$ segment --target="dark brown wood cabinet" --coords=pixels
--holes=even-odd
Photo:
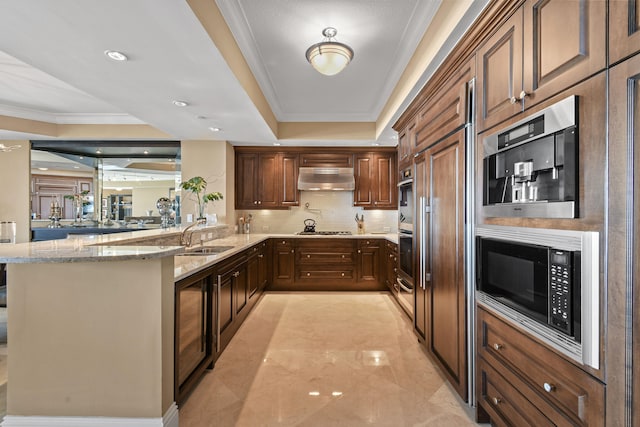
[[[397,276],[398,268],[398,245],[389,241],[385,241],[384,245],[385,249],[383,262],[384,266],[384,282],[387,288],[391,291],[393,291]]]
[[[609,332],[606,336],[607,386],[607,425],[640,425],[640,372],[637,364],[640,359],[640,176],[638,172],[640,161],[640,53],[611,68],[609,76],[609,139],[608,154],[608,237],[606,295],[608,306],[606,321]]]
[[[609,63],[614,64],[621,60],[640,52],[640,0],[609,0]]]
[[[415,127],[416,123],[414,119],[399,133],[398,138],[398,166],[401,171],[407,167],[411,166],[413,158],[413,140],[415,133]]]
[[[570,1],[558,0],[541,1],[528,0],[479,48],[477,56],[477,84],[479,100],[477,122],[477,131],[483,131],[589,77],[604,69],[606,65],[606,2],[595,0]]]
[[[382,291],[386,284],[381,279],[381,252],[383,249],[382,244],[383,242],[377,239],[362,239],[357,242],[356,268],[358,284],[362,284],[370,288],[377,287]]]
[[[414,132],[412,152],[416,154],[463,126],[470,121],[470,111],[468,107],[471,100],[468,91],[468,84],[475,76],[475,59],[468,61],[440,87],[419,111]]]
[[[390,152],[368,153],[357,154],[354,156],[355,166],[355,179],[354,206],[359,206],[368,209],[397,209],[397,169],[396,152]]]
[[[321,153],[300,153],[300,167],[353,167],[353,153],[349,152],[336,152],[332,153],[326,152]]]
[[[218,356],[226,347],[248,313],[247,304],[249,297],[249,284],[247,268],[247,257],[244,252],[220,262],[216,267],[217,271],[217,298],[218,302],[217,319],[217,347],[216,352]]]
[[[296,239],[295,274],[295,284],[297,290],[339,290],[342,286],[351,284],[356,279],[355,256],[355,242],[350,239],[321,239]]]
[[[298,205],[299,201],[297,188],[298,156],[280,153],[238,151],[236,155],[235,188],[236,195],[235,200],[235,209],[278,209]]]
[[[424,340],[425,345],[435,361],[440,366],[452,385],[463,399],[467,400],[467,374],[465,306],[466,300],[464,258],[464,217],[465,131],[461,130],[430,147],[416,158],[416,171],[414,182],[419,213],[417,221],[416,236],[417,247],[423,249],[417,251],[417,260],[420,266],[416,283],[416,297],[414,323],[418,336]]]
[[[272,264],[273,268],[272,285],[276,288],[280,286],[289,286],[293,284],[294,278],[295,252],[293,243],[293,239],[274,239],[272,246],[273,260]]]
[[[197,384],[205,369],[210,368],[214,360],[214,344],[213,323],[216,305],[212,290],[214,279],[213,269],[208,269],[175,283],[175,312],[174,357],[174,391],[176,403],[181,404],[189,393]]]
[[[493,423],[500,425],[557,425],[604,426],[604,404],[605,388],[603,384],[574,364],[483,308],[478,307],[477,314],[478,363],[477,376],[479,408],[489,415]]]

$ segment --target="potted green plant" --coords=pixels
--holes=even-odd
[[[195,176],[186,181],[183,181],[180,186],[183,189],[190,192],[194,195],[198,205],[198,219],[204,219],[205,217],[204,211],[208,202],[212,201],[223,200],[223,194],[219,192],[206,193],[207,182],[203,177]]]

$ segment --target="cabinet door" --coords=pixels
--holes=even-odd
[[[276,239],[273,245],[273,285],[289,285],[293,284],[294,276],[294,268],[295,254],[292,241],[287,239]]]
[[[624,405],[625,400],[630,400],[633,407],[631,420],[627,420],[628,425],[640,425],[640,373],[635,362],[640,359],[640,175],[637,170],[640,165],[640,55],[637,55],[611,68],[609,82],[610,87],[609,102],[609,152],[608,207],[609,212],[607,257],[608,275],[607,297],[609,309],[607,316],[608,330],[615,330],[616,334],[608,334],[606,353],[608,377],[620,378],[619,382],[607,384],[607,425],[623,425],[625,421],[623,415],[629,408]],[[631,351],[625,352],[619,350],[626,347]]]
[[[281,167],[280,180],[280,206],[299,206],[299,191],[297,190],[298,170],[298,155],[290,154],[282,154],[280,163]]]
[[[380,277],[379,269],[380,263],[380,246],[378,241],[373,241],[368,240],[360,242],[359,241],[357,257],[356,259],[358,264],[356,269],[357,273],[357,281],[360,283],[365,283],[374,284],[379,283]]]
[[[245,308],[249,300],[249,283],[247,271],[247,266],[245,262],[234,272],[233,277],[233,285],[235,297],[235,308],[236,316],[240,314]]]
[[[522,67],[523,61],[522,38],[523,13],[520,7],[477,52],[477,84],[479,101],[477,119],[477,131],[482,131],[509,118],[522,110],[522,104],[515,99],[522,90]]]
[[[609,63],[613,64],[622,59],[632,55],[640,51],[640,0],[609,0],[609,50],[610,58]]]
[[[424,209],[426,202],[430,196],[430,189],[427,185],[428,167],[424,153],[421,154],[415,158],[415,166],[414,185],[416,205],[416,211],[414,227],[413,249],[416,257],[414,261],[416,274],[414,289],[415,293],[414,318],[414,328],[419,337],[424,340],[427,347],[430,347],[430,337],[427,333],[427,326],[430,315],[430,296],[426,290],[428,285],[430,286],[430,231],[427,220],[427,214]]]
[[[373,205],[372,194],[372,188],[371,177],[373,165],[371,156],[367,154],[368,155],[355,155],[355,181],[354,202],[354,206],[370,207]]]
[[[258,184],[258,208],[263,209],[274,208],[279,206],[279,198],[280,190],[279,186],[280,180],[279,156],[276,154],[261,154],[259,157],[259,164],[258,173],[254,172],[259,177]]]
[[[459,131],[427,151],[426,160],[429,164],[427,180],[430,188],[430,226],[431,282],[427,290],[431,296],[431,315],[427,333],[432,334],[429,351],[433,353],[442,366],[447,377],[462,398],[466,400],[467,390],[465,302],[464,239],[464,199],[465,131]]]
[[[373,196],[373,206],[378,209],[397,209],[397,195],[398,191],[397,186],[397,165],[395,153],[377,153],[372,155],[373,165],[371,181],[373,185],[371,189]]]
[[[218,336],[226,335],[226,331],[230,328],[233,323],[234,318],[233,289],[233,272],[229,272],[218,276],[218,311],[217,315],[218,317],[217,322]],[[220,337],[218,341],[222,341]]]
[[[257,154],[245,153],[237,153],[236,158],[235,185],[235,205],[236,209],[256,209],[258,202],[258,169],[259,165],[258,160],[259,156]]]
[[[268,260],[269,253],[268,249],[267,242],[262,242],[260,246],[257,257],[258,259],[258,286],[259,290],[264,290],[268,284],[269,276],[269,258]]]
[[[175,291],[175,382],[176,399],[180,403],[205,369],[213,361],[212,344],[212,313],[211,284],[209,275],[200,274],[192,278],[188,278],[176,284]]]
[[[577,0],[573,1],[559,0],[528,0],[524,6],[524,91],[526,95],[524,99],[525,109],[548,98],[604,69],[606,65],[606,2],[599,0]]]
[[[412,121],[398,136],[398,161],[400,169],[410,166],[413,152],[412,148],[413,146],[413,140],[416,122]]]
[[[257,251],[259,248],[255,247],[250,249],[251,252],[256,252],[255,254],[250,254],[247,263],[247,274],[248,288],[249,298],[251,298],[255,295],[258,290],[259,286],[259,269],[258,256]]]

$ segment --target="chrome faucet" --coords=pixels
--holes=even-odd
[[[188,247],[190,247],[192,243],[192,236],[195,230],[190,232],[187,237],[187,232],[197,225],[206,223],[206,219],[198,219],[198,220],[184,229],[181,235],[180,241],[181,245]]]

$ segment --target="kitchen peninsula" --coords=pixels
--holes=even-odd
[[[9,338],[12,356],[9,360],[9,392],[4,426],[23,425],[26,420],[47,425],[69,422],[70,418],[94,422],[98,419],[113,418],[116,424],[133,426],[140,425],[177,426],[178,389],[174,391],[174,310],[178,309],[174,285],[215,268],[216,278],[228,264],[235,269],[234,259],[241,256],[250,261],[253,248],[287,239],[296,242],[334,241],[335,237],[257,234],[229,235],[226,226],[196,228],[193,242],[203,242],[204,248],[224,248],[216,253],[185,256],[175,256],[185,251],[179,240],[183,229],[149,230],[100,236],[79,236],[70,239],[0,246],[0,262],[8,264]],[[357,241],[354,248],[374,241],[395,240],[396,234],[344,235],[344,241]],[[243,320],[258,299],[250,287],[252,280],[246,278],[246,308],[239,318]],[[236,322],[222,337],[225,346],[241,322]],[[233,310],[239,307],[235,296],[228,298]],[[252,274],[249,266],[247,276]]]

